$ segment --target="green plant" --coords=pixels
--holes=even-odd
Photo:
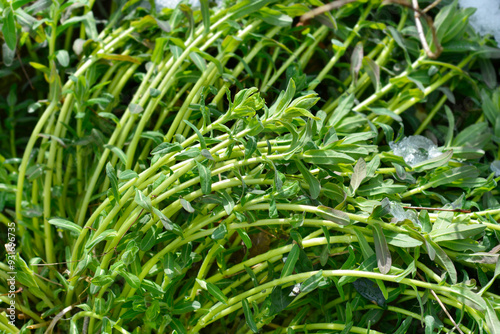
[[[204,1],[199,11],[181,3],[175,10],[151,11],[134,1],[115,1],[116,12],[99,34],[90,3],[86,3],[82,13],[68,11],[76,2],[55,2],[38,14],[46,18],[45,34],[49,37],[48,64],[30,63],[50,83],[46,100],[37,102],[39,117],[19,160],[14,131],[1,153],[10,158],[0,165],[6,215],[0,216],[6,226],[14,216],[18,225],[19,253],[15,259],[18,283],[26,288],[17,298],[16,308],[31,319],[21,328],[66,332],[184,332],[333,331],[348,333],[406,332],[425,325],[426,331],[494,332],[498,330],[497,250],[500,212],[496,177],[489,169],[491,161],[498,160],[498,92],[491,89],[491,75],[480,81],[478,73],[487,73],[499,52],[467,27],[467,17],[472,13],[450,4],[436,11],[435,30],[445,53],[437,60],[430,60],[419,47],[408,8],[374,2],[353,2],[302,27],[291,24],[321,1],[275,3],[251,0],[212,11]],[[420,134],[425,130],[441,143],[442,155],[413,166],[392,152],[388,144],[408,133]],[[480,97],[485,109],[464,116],[450,111],[445,102]],[[75,54],[66,52],[81,21],[79,38],[73,42]],[[16,8],[4,8],[3,15],[21,17]],[[19,333],[1,317],[0,329]],[[13,119],[16,103],[11,97],[6,100]],[[7,28],[6,43],[14,29]],[[7,273],[7,262],[0,264]]]

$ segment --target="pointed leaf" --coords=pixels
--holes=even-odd
[[[67,230],[74,233],[79,234],[82,232],[82,228],[78,225],[68,220],[60,218],[53,218],[48,220],[48,223],[62,229]]]
[[[200,178],[200,184],[203,194],[210,194],[211,192],[211,173],[209,168],[198,162],[196,162]]]
[[[247,324],[253,333],[258,333],[259,331],[256,325],[254,317],[251,310],[248,302],[246,298],[245,298],[243,299],[242,300],[242,306],[246,321]]]
[[[136,188],[135,191],[135,196],[134,200],[136,203],[138,205],[147,211],[150,212],[153,210],[151,200],[150,198],[146,196],[140,191]]]
[[[392,263],[391,253],[390,252],[381,226],[379,223],[375,223],[372,227],[373,231],[373,235],[378,267],[382,274],[386,274],[390,271]]]
[[[319,195],[321,190],[321,186],[320,183],[317,178],[315,178],[305,166],[299,160],[295,160],[296,164],[300,172],[309,186],[309,191],[312,199],[316,199]]]
[[[290,252],[287,257],[286,261],[281,272],[280,278],[282,278],[288,276],[292,274],[295,268],[295,265],[299,257],[300,249],[300,247],[296,244],[294,244]]]
[[[351,190],[353,194],[355,193],[357,189],[365,178],[367,174],[367,170],[365,161],[361,158],[360,158],[356,164],[354,168],[350,184]]]
[[[336,223],[342,225],[349,225],[350,223],[350,218],[345,212],[337,210],[324,206],[320,205],[317,209],[318,209],[318,214],[325,219]]]

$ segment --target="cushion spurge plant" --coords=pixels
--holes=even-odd
[[[500,53],[491,39],[478,36],[467,23],[474,10],[458,8],[454,1],[437,1],[425,11],[398,1],[336,1],[333,11],[311,10],[325,5],[320,0],[292,1],[248,0],[216,6],[204,0],[195,9],[183,2],[174,9],[155,10],[154,2],[115,0],[107,4],[81,0],[29,1],[1,1],[4,76],[12,82],[27,75],[35,90],[24,84],[0,85],[2,112],[0,155],[0,218],[7,242],[15,242],[16,252],[8,248],[0,263],[1,330],[8,333],[314,333],[500,333],[500,292],[498,288],[500,229],[499,178],[500,98],[494,64]],[[436,144],[435,155],[414,164],[408,156],[397,156],[391,148],[418,140],[411,135],[424,135]],[[11,293],[9,279],[14,271],[17,292]],[[8,307],[14,300],[16,320],[10,320]],[[6,233],[14,221],[15,241]]]

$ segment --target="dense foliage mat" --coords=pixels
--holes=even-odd
[[[172,9],[156,10],[154,2],[116,1],[1,1],[2,35],[0,158],[0,213],[2,240],[7,247],[2,251],[0,331],[16,333],[167,333],[302,333],[500,333],[500,292],[495,280],[499,274],[500,210],[498,182],[500,174],[500,100],[495,65],[500,53],[493,40],[477,35],[467,23],[472,11],[445,0],[425,12],[398,1],[341,1],[335,8],[303,21],[299,17],[324,4],[320,0],[290,1],[249,0],[216,6],[203,0],[199,9],[183,3]]]

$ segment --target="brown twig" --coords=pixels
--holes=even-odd
[[[431,17],[426,12],[436,6],[441,0],[436,0],[430,5],[423,10],[420,9],[418,5],[418,0],[412,0],[413,4],[408,3],[404,0],[385,0],[382,4],[386,3],[393,4],[397,4],[412,9],[414,12],[417,31],[423,48],[429,58],[434,59],[438,58],[443,49],[437,38],[437,33]],[[338,0],[319,7],[315,8],[301,16],[300,22],[303,23],[319,15],[341,7],[349,3],[355,2],[359,0]],[[422,17],[425,19],[428,25],[431,30],[433,43],[436,48],[435,52],[431,51],[426,39],[420,19]]]
[[[272,232],[267,231],[262,228],[258,226],[254,226],[262,232],[271,236],[276,239],[278,239],[278,237],[271,233]]]
[[[31,81],[25,68],[23,64],[22,59],[21,59],[19,50],[16,47],[16,54],[23,72],[26,77],[27,80],[32,90],[33,88],[34,90],[34,86],[33,86]]]
[[[28,329],[34,329],[47,327],[52,322],[48,321],[47,322],[41,323],[36,324],[25,327]]]
[[[20,287],[19,289],[13,292],[9,292],[4,294],[0,294],[0,296],[6,296],[10,294],[14,294],[21,293],[23,291],[23,287]]]
[[[418,0],[413,0],[413,8],[415,11],[414,16],[418,34],[421,41],[423,47],[426,53],[429,57],[433,59],[438,58],[442,50],[440,45],[437,40],[437,37],[435,29],[433,25],[432,20],[429,22],[430,16],[426,15],[425,17],[430,27],[432,27],[433,41],[436,47],[436,51],[435,53],[430,50],[429,46],[425,37],[422,24],[420,20],[420,13],[414,9],[418,9]]]
[[[63,264],[71,263],[76,262],[80,262],[80,260],[76,260],[76,261],[58,262],[52,263],[33,264],[30,265],[37,266],[49,266]]]
[[[413,5],[409,3],[404,0],[384,0],[383,4],[384,3],[391,3],[396,4],[412,9],[414,12],[416,26],[420,41],[424,50],[429,58],[434,59],[438,58],[441,53],[443,49],[438,40],[437,36],[437,32],[433,23],[432,19],[426,12],[430,6],[425,9],[427,10],[421,10],[418,5],[418,0],[412,0]],[[422,24],[420,20],[421,16],[425,19],[428,25],[431,30],[433,43],[436,48],[435,52],[431,51],[424,34],[423,28]]]
[[[443,310],[454,326],[460,334],[464,334],[464,332],[460,329],[458,325],[450,314],[447,309],[438,296],[432,289],[429,289],[431,293],[439,304]],[[417,275],[419,276],[422,281],[426,282],[426,281],[422,275],[417,271]]]
[[[423,207],[405,206],[402,207],[405,209],[426,210],[433,211],[441,211],[454,212],[467,213],[471,213],[471,211],[470,210],[458,209],[445,209],[441,208]]]
[[[426,13],[433,8],[438,5],[441,1],[442,0],[435,0],[435,1],[426,7],[423,11],[425,13]]]
[[[125,234],[129,231],[129,230],[138,220],[144,211],[142,208],[139,214],[134,221],[127,229],[125,232],[120,238],[117,243],[115,247],[113,249],[115,253],[117,248],[117,247],[120,242]],[[113,250],[109,250],[109,251],[102,254],[100,255],[102,256],[106,255],[112,251]]]
[[[36,276],[44,280],[53,284],[55,284],[62,287],[64,286],[56,282],[50,280],[36,273],[34,273]]]
[[[302,15],[300,19],[300,22],[304,23],[313,18],[324,13],[341,7],[349,3],[355,2],[358,0],[337,0],[316,8]]]

